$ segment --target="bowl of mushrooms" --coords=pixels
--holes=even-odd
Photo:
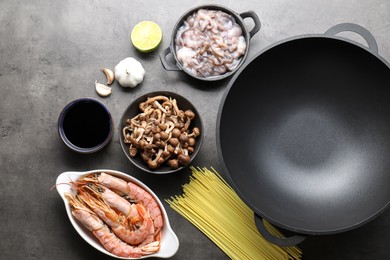
[[[127,158],[137,167],[147,172],[157,174],[165,174],[178,171],[190,164],[197,154],[201,146],[203,138],[203,127],[201,119],[198,112],[191,102],[182,96],[176,93],[165,91],[158,91],[145,94],[134,100],[126,109],[121,117],[119,129],[120,143],[123,151]]]

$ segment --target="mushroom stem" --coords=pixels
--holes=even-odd
[[[174,110],[176,114],[177,115],[181,118],[185,117],[184,116],[184,113],[179,109],[177,104],[176,99],[172,99],[171,102],[173,106]]]
[[[164,113],[166,113],[167,112],[156,99],[153,103],[154,105]]]
[[[173,122],[169,121],[167,122],[166,123],[167,127],[165,131],[166,133],[170,133],[175,127],[175,124]]]
[[[165,96],[159,95],[161,96],[156,96],[151,98],[149,97],[146,101],[141,103],[140,106],[146,106],[154,102],[155,101],[161,100],[166,101],[167,101],[170,99]]]
[[[158,162],[163,152],[163,149],[159,149],[154,159],[149,158],[148,163],[149,166],[153,169],[157,168],[159,165],[159,163]]]
[[[191,123],[191,119],[188,117],[186,117],[186,121],[182,130],[183,131],[187,131],[187,130],[189,127]]]
[[[138,135],[136,139],[137,142],[139,142],[143,136],[145,129],[143,127],[139,127],[141,128],[138,128],[137,135]]]

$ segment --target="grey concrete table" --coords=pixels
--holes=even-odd
[[[190,98],[201,114],[205,125],[205,140],[200,153],[194,162],[194,166],[222,168],[217,156],[215,137],[217,110],[229,80],[208,84],[191,79],[182,73],[165,71],[161,65],[158,54],[169,45],[173,27],[181,15],[194,6],[205,4],[210,1],[158,1],[92,0],[88,1],[2,0],[0,4],[0,205],[0,229],[2,236],[0,244],[0,259],[109,259],[89,246],[79,237],[68,221],[63,205],[56,191],[50,191],[58,175],[67,170],[88,170],[106,168],[127,172],[149,185],[162,199],[181,193],[181,185],[187,182],[190,170],[168,176],[153,176],[141,172],[129,163],[119,147],[117,123],[126,106],[136,97],[155,90],[170,90]],[[216,0],[212,3],[225,5],[239,13],[253,9],[259,16],[263,26],[251,41],[250,57],[271,44],[291,36],[313,33],[322,33],[335,24],[349,22],[360,24],[369,30],[377,40],[380,55],[390,62],[390,2],[386,0],[358,1],[354,0],[338,1],[300,0],[292,1],[276,0],[226,1]],[[103,151],[90,155],[76,154],[68,150],[61,142],[56,129],[57,119],[62,108],[71,101],[80,97],[94,97],[106,104],[114,116],[116,130],[112,142]],[[365,226],[349,232],[332,236],[311,237],[301,244],[305,259],[390,259],[390,210]],[[227,259],[226,255],[196,228],[166,205],[172,226],[180,239],[180,247],[173,259]],[[141,61],[148,73],[142,86],[126,91],[115,83],[111,97],[101,99],[94,91],[94,80],[103,81],[102,67],[114,68],[118,61],[130,55]],[[129,40],[132,27],[141,20],[154,20],[163,28],[164,38],[160,48],[151,54],[141,54],[132,47]],[[343,35],[364,44],[361,38],[352,34]]]

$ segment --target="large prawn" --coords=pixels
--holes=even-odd
[[[102,200],[110,207],[115,209],[123,214],[128,218],[135,222],[135,220],[140,219],[140,216],[138,210],[141,210],[141,208],[136,206],[136,204],[131,204],[130,202],[111,190],[109,188],[96,183],[83,181],[84,180],[80,180],[71,183],[79,190],[89,190],[97,199]]]
[[[91,210],[87,206],[80,197],[80,195],[75,195],[74,197],[71,193],[66,193],[65,196],[68,200],[72,210],[72,215],[83,224],[86,228],[90,230],[108,252],[121,257],[129,257],[138,258],[144,255],[149,255],[154,253],[159,250],[159,241],[156,241],[147,245],[144,245],[136,247],[130,245],[124,242],[113,233],[111,231],[109,227]]]
[[[80,196],[87,205],[109,226],[116,235],[124,241],[132,245],[137,245],[154,235],[154,229],[153,222],[150,217],[148,212],[142,204],[132,204],[107,188],[97,184],[91,183],[79,185],[84,182],[74,182],[73,185],[77,185],[77,189],[79,192]],[[153,242],[153,240],[148,239],[148,241]],[[114,209],[121,211],[119,212],[115,211]]]
[[[103,173],[98,174],[94,174],[86,176],[80,179],[80,181],[86,181],[98,183],[116,192],[117,192],[135,202],[144,205],[149,212],[150,216],[153,221],[154,226],[155,230],[155,239],[160,241],[160,232],[163,226],[163,220],[161,210],[157,202],[149,192],[137,185],[131,182],[127,182],[124,180],[102,172]]]

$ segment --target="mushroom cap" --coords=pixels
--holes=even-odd
[[[190,119],[191,120],[193,120],[195,117],[195,113],[191,110],[189,109],[185,111],[184,114],[184,115]]]
[[[175,127],[172,131],[172,137],[176,138],[180,136],[181,132],[180,129]]]
[[[177,159],[170,159],[172,160],[168,160],[168,164],[172,169],[176,169],[179,168],[179,164]]]
[[[190,161],[190,156],[188,155],[186,155],[182,153],[182,155],[181,153],[178,157],[178,162],[183,165],[188,165]]]

